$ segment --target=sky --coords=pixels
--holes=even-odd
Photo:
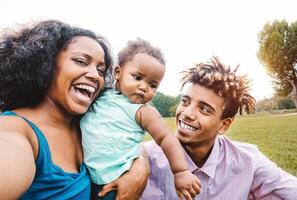
[[[267,75],[264,67],[257,58],[258,44],[258,34],[262,29],[265,23],[284,19],[291,23],[297,20],[297,13],[293,0],[283,0],[279,1],[273,0],[248,1],[244,0],[137,0],[87,0],[81,1],[71,0],[26,0],[22,1],[10,0],[1,3],[0,22],[0,29],[8,27],[14,27],[20,24],[31,22],[38,20],[57,19],[67,23],[89,29],[104,36],[110,41],[115,55],[128,41],[139,37],[148,41],[162,50],[166,60],[166,72],[158,91],[165,94],[175,96],[179,94],[180,88],[180,71],[187,69],[196,63],[209,61],[212,56],[218,56],[223,63],[234,68],[240,63],[238,73],[248,75],[252,82],[251,93],[258,100],[273,96],[271,80]]]

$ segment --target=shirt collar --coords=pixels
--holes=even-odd
[[[216,138],[213,147],[209,156],[202,168],[197,167],[188,154],[186,152],[185,155],[189,168],[189,170],[193,172],[194,171],[199,170],[206,174],[213,179],[215,175],[216,167],[218,163],[219,151],[220,146],[219,141],[217,136]]]

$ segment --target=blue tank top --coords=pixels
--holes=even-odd
[[[88,172],[86,167],[84,163],[80,166],[80,173],[69,173],[65,172],[59,167],[53,163],[51,159],[51,155],[47,141],[40,129],[29,120],[10,111],[5,112],[0,114],[0,115],[13,116],[18,116],[24,119],[31,126],[35,133],[38,139],[39,144],[39,148],[38,155],[35,161],[36,169],[36,173],[32,184],[26,192],[22,195],[21,200],[50,199],[57,199],[88,200],[90,199],[90,180]]]

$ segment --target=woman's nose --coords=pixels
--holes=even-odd
[[[96,67],[89,67],[87,74],[86,72],[86,77],[94,80],[99,80],[100,79],[100,75],[99,75]]]

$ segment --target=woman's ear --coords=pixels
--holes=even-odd
[[[220,128],[218,132],[218,134],[223,135],[228,129],[234,119],[235,118],[224,118],[226,119],[222,119],[221,122],[222,123]]]
[[[121,71],[121,67],[118,65],[117,65],[114,70],[114,74],[115,80],[118,80],[120,76]]]

